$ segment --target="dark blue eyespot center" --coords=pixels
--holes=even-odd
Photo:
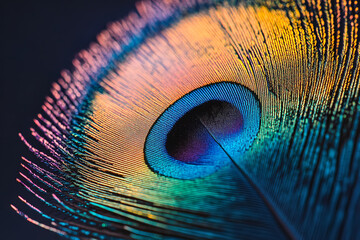
[[[151,170],[159,174],[169,177],[183,179],[192,179],[206,176],[215,172],[231,162],[230,155],[232,159],[239,159],[250,146],[256,137],[260,127],[260,105],[254,93],[245,87],[236,83],[226,82],[223,82],[209,85],[196,89],[180,98],[165,110],[156,121],[150,130],[146,139],[144,149],[145,160]]]
[[[209,131],[216,136],[228,136],[234,134],[236,134],[243,129],[243,119],[242,115],[238,109],[228,102],[215,100],[211,100],[192,109],[177,121],[167,136],[166,143],[166,149],[169,155],[175,159],[190,164],[204,164],[203,159],[209,149],[214,148],[213,144],[218,144],[213,139]]]

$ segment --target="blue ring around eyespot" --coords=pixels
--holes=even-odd
[[[156,121],[150,130],[146,139],[144,149],[145,160],[149,167],[156,173],[169,177],[181,179],[193,179],[207,176],[215,172],[222,167],[230,163],[230,159],[224,155],[224,152],[215,152],[212,156],[212,164],[195,165],[186,163],[178,160],[169,155],[166,149],[166,143],[167,135],[171,130],[176,122],[188,112],[194,108],[208,101],[215,100],[227,102],[231,104],[239,110],[243,117],[243,128],[241,132],[234,136],[227,138],[217,139],[223,145],[225,150],[234,158],[239,158],[255,139],[260,127],[261,110],[259,102],[251,91],[242,85],[230,82],[220,82],[195,89],[178,100],[165,110]]]

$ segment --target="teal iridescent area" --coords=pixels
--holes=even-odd
[[[157,120],[152,127],[147,137],[144,150],[145,157],[149,167],[159,174],[170,177],[182,179],[192,179],[206,176],[216,171],[223,166],[229,164],[231,161],[229,157],[239,159],[244,152],[247,150],[254,140],[259,130],[261,114],[259,101],[254,97],[256,96],[245,87],[235,83],[224,82],[210,85],[199,88],[187,94],[170,106]],[[178,128],[178,134],[175,133],[171,134],[174,128]],[[175,125],[180,123],[180,127]],[[173,146],[177,146],[175,150]],[[182,118],[189,118],[186,120]]]

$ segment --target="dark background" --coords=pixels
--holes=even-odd
[[[32,3],[32,1],[1,1],[1,33],[0,96],[0,144],[1,178],[0,201],[1,205],[0,214],[0,238],[8,240],[17,239],[61,239],[57,235],[28,222],[11,209],[10,204],[13,204],[32,216],[38,216],[18,200],[17,196],[27,194],[16,180],[20,166],[20,159],[22,155],[34,159],[17,135],[20,131],[29,137],[29,127],[33,126],[33,119],[41,110],[41,106],[46,96],[50,94],[51,83],[58,79],[62,69],[71,67],[71,62],[76,53],[83,49],[88,48],[89,44],[95,40],[98,33],[105,28],[107,23],[123,17],[134,7],[134,0],[102,1],[92,1],[75,0],[71,1],[59,1],[55,4],[53,1]]]

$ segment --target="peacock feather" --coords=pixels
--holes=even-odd
[[[71,239],[360,239],[360,99],[360,67],[359,0],[337,1],[324,0],[266,1],[167,0],[137,2],[135,11],[122,20],[110,24],[87,49],[80,52],[73,61],[73,69],[61,73],[61,78],[52,86],[52,95],[46,98],[42,113],[38,114],[30,133],[36,140],[19,135],[36,158],[30,159],[23,158],[19,181],[34,197],[30,200],[19,196],[21,207],[12,206],[15,211],[33,223]],[[26,215],[22,210],[26,204],[30,209]]]

